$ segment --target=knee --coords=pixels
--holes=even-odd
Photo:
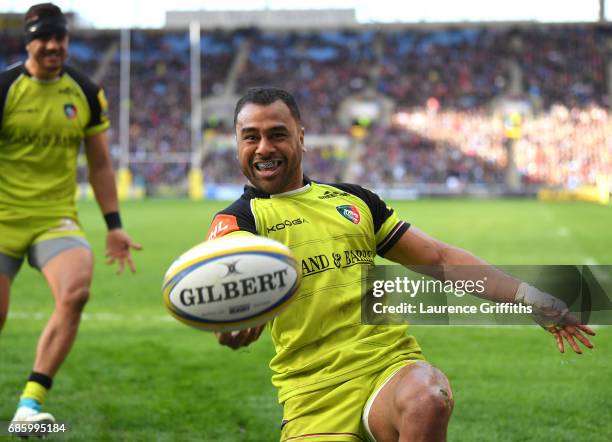
[[[402,384],[396,393],[396,406],[402,415],[408,415],[413,416],[418,415],[431,414],[442,417],[450,417],[454,404],[453,395],[449,381],[443,373],[438,369],[427,364],[419,364],[419,367],[415,367],[410,377],[406,382]]]
[[[75,313],[80,313],[84,308],[89,298],[89,287],[85,286],[81,286],[72,288],[65,293],[61,295],[59,303],[61,307]]]

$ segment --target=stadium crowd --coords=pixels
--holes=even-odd
[[[243,92],[250,86],[271,84],[293,91],[303,110],[303,123],[308,134],[343,134],[350,138],[351,129],[338,117],[343,100],[367,90],[392,98],[398,115],[409,115],[408,124],[372,124],[359,139],[352,139],[353,153],[341,151],[334,145],[309,150],[306,167],[312,177],[327,182],[349,176],[371,184],[406,185],[417,183],[503,184],[506,155],[503,126],[490,105],[510,90],[513,65],[519,67],[521,97],[531,109],[522,126],[523,137],[516,142],[516,160],[524,182],[574,187],[593,183],[598,174],[610,174],[610,143],[611,123],[605,73],[612,36],[609,28],[592,25],[526,25],[518,27],[431,28],[292,32],[251,30],[202,32],[202,93],[204,97]],[[190,141],[189,68],[189,32],[160,30],[135,30],[131,33],[130,144],[131,167],[136,179],[150,187],[180,182],[189,168]],[[107,93],[113,129],[110,133],[114,156],[119,157],[119,31],[75,31],[71,34],[71,63],[97,78]],[[203,162],[205,180],[216,183],[241,181],[232,152],[210,150]],[[23,58],[24,51],[21,35],[1,30],[0,69]],[[233,82],[228,79],[242,43],[248,41],[248,58],[239,68]],[[219,133],[231,133],[231,123],[215,126]]]

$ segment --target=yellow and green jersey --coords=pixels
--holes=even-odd
[[[407,326],[362,325],[361,320],[361,267],[373,265],[376,254],[383,256],[409,228],[377,195],[357,185],[345,184],[322,184],[305,179],[305,187],[285,194],[269,195],[247,185],[244,194],[230,206],[216,215],[210,228],[208,238],[216,238],[233,232],[242,231],[274,239],[288,245],[301,267],[302,283],[290,306],[268,324],[277,353],[270,363],[273,384],[278,388],[281,403],[294,396],[335,385],[357,376],[382,370],[390,364],[420,351],[416,339],[406,334]]]
[[[103,91],[85,76],[69,66],[65,66],[60,76],[52,81],[39,80],[31,76],[21,63],[0,74],[0,211],[8,209],[31,212],[43,212],[47,215],[74,215],[77,165],[77,158],[81,143],[85,137],[99,133],[108,128],[107,105]]]

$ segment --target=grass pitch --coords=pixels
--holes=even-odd
[[[220,347],[211,335],[186,327],[165,314],[161,301],[160,285],[165,270],[180,253],[204,239],[212,216],[224,203],[195,203],[179,200],[148,200],[124,203],[122,212],[127,231],[146,248],[136,255],[138,274],[115,276],[115,269],[104,265],[104,227],[95,203],[82,203],[80,216],[96,254],[97,263],[92,293],[75,347],[56,379],[45,408],[71,427],[68,433],[53,437],[64,440],[101,441],[277,441],[282,412],[269,379],[268,361],[273,351],[268,334],[248,348],[236,351]],[[550,336],[536,327],[501,327],[497,328],[422,326],[412,328],[429,360],[445,372],[453,385],[456,404],[449,431],[450,441],[612,441],[611,327],[598,327],[594,350],[579,356],[570,352],[560,356]],[[494,264],[612,264],[612,208],[582,203],[546,203],[531,201],[461,201],[400,202],[392,204],[404,219],[440,239],[468,249]],[[37,338],[52,308],[52,299],[41,276],[24,265],[14,284],[9,319],[0,337],[0,421],[10,419],[33,360]]]

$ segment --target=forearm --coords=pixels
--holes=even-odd
[[[85,142],[86,146],[86,154],[88,162],[89,180],[94,192],[96,200],[103,214],[114,213],[118,212],[119,208],[115,178],[112,162],[109,152],[107,136],[106,131],[86,138]]]
[[[481,291],[474,291],[473,294],[479,297],[492,301],[505,303],[510,302],[515,302],[515,297],[521,281],[505,273],[467,251],[450,246],[442,251],[442,260],[440,265],[442,272],[441,279],[455,281],[471,281],[476,282],[480,281],[485,290]]]
[[[481,259],[466,250],[447,244],[430,237],[415,227],[411,227],[388,252],[385,257],[414,270],[419,273],[426,274],[443,281],[468,281],[477,282],[484,287],[484,291],[473,291],[474,295],[497,302],[514,302],[516,293],[521,281],[508,275]]]
[[[94,192],[95,197],[102,213],[106,214],[119,211],[119,207],[115,179],[115,175],[111,165],[103,167],[90,168],[90,173],[89,180]]]

